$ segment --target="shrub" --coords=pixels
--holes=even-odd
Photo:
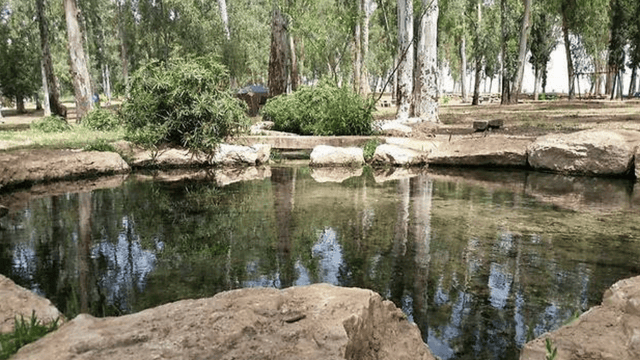
[[[249,121],[245,113],[245,105],[228,90],[228,75],[224,66],[211,59],[199,58],[195,59],[174,59],[165,64],[153,61],[135,72],[131,80],[130,97],[122,106],[122,116],[126,131],[125,138],[135,143],[154,149],[161,144],[184,146],[194,151],[213,152],[224,138],[234,135],[248,125]]]
[[[365,144],[363,148],[363,154],[364,158],[367,162],[374,158],[373,157],[375,153],[375,151],[377,147],[380,143],[379,139],[375,138],[368,140]]]
[[[289,95],[281,95],[269,100],[262,111],[263,119],[274,122],[274,130],[290,132],[305,135],[369,135],[372,131],[373,112],[374,108],[371,100],[365,100],[360,96],[346,88],[340,88],[328,83],[322,83],[315,87],[303,87]]]
[[[33,121],[30,125],[30,128],[34,130],[41,131],[46,133],[63,132],[71,129],[71,125],[69,125],[65,119],[61,117],[53,115],[54,116],[48,116],[41,119]]]
[[[114,130],[120,126],[120,121],[116,115],[110,111],[105,109],[94,109],[88,113],[86,117],[82,121],[82,125],[90,129],[101,131],[105,131]]]

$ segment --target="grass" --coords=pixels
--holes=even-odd
[[[46,324],[37,319],[38,318],[33,311],[30,319],[25,320],[23,316],[15,317],[14,330],[12,333],[0,334],[0,360],[8,359],[12,355],[16,353],[20,348],[39,339],[58,328],[58,319],[48,324]]]
[[[124,129],[120,129],[112,131],[98,131],[85,128],[85,127],[72,124],[70,130],[58,133],[47,133],[31,129],[23,131],[0,131],[0,150],[5,150],[43,148],[58,149],[104,147],[104,143],[112,143],[124,139]]]

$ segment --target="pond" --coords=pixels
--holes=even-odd
[[[601,301],[603,292],[616,281],[640,274],[640,196],[631,181],[573,177],[514,171],[426,170],[413,174],[407,169],[374,171],[368,168],[359,173],[342,175],[341,182],[330,182],[321,170],[285,166],[259,169],[248,180],[235,182],[216,170],[187,173],[147,173],[66,184],[78,192],[71,192],[56,184],[0,195],[0,202],[13,210],[0,220],[0,272],[20,285],[46,297],[70,318],[81,311],[104,317],[130,313],[185,298],[207,297],[228,289],[263,286],[282,288],[320,282],[371,289],[394,302],[421,330],[433,353],[443,359],[517,359],[523,343],[545,332],[557,328]]]

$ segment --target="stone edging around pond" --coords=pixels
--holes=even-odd
[[[561,174],[640,178],[640,132],[623,130],[587,130],[569,134],[551,134],[535,139],[509,137],[505,135],[440,137],[428,140],[418,140],[410,138],[385,138],[385,142],[376,149],[372,162],[376,166],[400,166],[405,167],[426,165],[525,168]],[[262,143],[249,146],[223,144],[220,151],[213,157],[196,156],[183,149],[162,149],[154,156],[149,152],[132,146],[127,142],[116,143],[117,150],[129,160],[127,164],[118,153],[72,150],[57,150],[43,149],[0,152],[0,189],[45,181],[85,177],[94,175],[126,173],[133,167],[139,168],[152,167],[164,168],[222,166],[252,166],[268,163],[272,145]],[[315,147],[320,150],[311,152],[310,166],[361,166],[364,162],[361,148],[333,148],[325,146]],[[268,144],[269,137],[257,137],[250,140],[240,139],[245,143],[261,140]],[[324,160],[319,154],[324,153]]]

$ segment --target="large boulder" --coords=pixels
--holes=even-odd
[[[54,150],[44,149],[42,150],[29,150],[0,153],[0,189],[6,186],[20,184],[90,176],[113,173],[125,173],[131,171],[128,165],[118,153],[92,151],[62,150]]]
[[[319,145],[314,148],[310,155],[310,166],[356,166],[363,165],[365,161],[364,160],[363,149],[358,147],[337,147],[325,145]]]
[[[193,153],[187,149],[173,148],[166,148],[158,150],[155,154],[149,151],[131,146],[125,152],[131,152],[132,161],[132,165],[136,167],[158,166],[165,167],[191,167],[212,165],[225,166],[250,166],[263,164],[269,162],[271,146],[258,143],[252,146],[220,144],[213,156],[209,156],[205,154]]]
[[[381,144],[376,149],[373,156],[372,163],[379,165],[402,166],[416,166],[425,164],[427,161],[427,153],[392,144]]]
[[[587,130],[568,134],[550,134],[539,138],[528,147],[528,162],[533,169],[569,174],[592,175],[600,176],[623,175],[630,173],[639,137],[637,132],[600,130]]]
[[[556,360],[597,359],[635,360],[640,359],[640,276],[616,282],[604,295],[602,305],[593,308],[580,316],[576,321],[553,332],[544,335],[526,344],[521,353],[520,360],[545,360],[547,355],[546,340],[549,339],[553,347],[557,347],[557,355]]]
[[[465,166],[511,167],[527,167],[527,147],[531,142],[531,140],[518,138],[513,138],[500,135],[493,135],[491,136],[476,136],[460,138],[456,138],[451,141],[442,141],[435,150],[430,153],[428,161],[430,165]]]
[[[54,307],[50,301],[37,295],[34,293],[17,285],[11,280],[0,274],[0,334],[7,333],[13,331],[14,327],[15,317],[22,317],[26,320],[29,320],[34,312],[36,317],[41,321],[45,323],[49,323],[57,319],[63,320],[64,316]]]
[[[95,318],[88,315],[81,315],[46,337],[21,349],[13,359],[135,359],[328,359],[434,359],[415,324],[409,322],[399,309],[370,290],[336,287],[325,283],[310,286],[289,288],[284,290],[268,288],[241,289],[218,294],[211,298],[179,301],[125,316],[109,318]]]

